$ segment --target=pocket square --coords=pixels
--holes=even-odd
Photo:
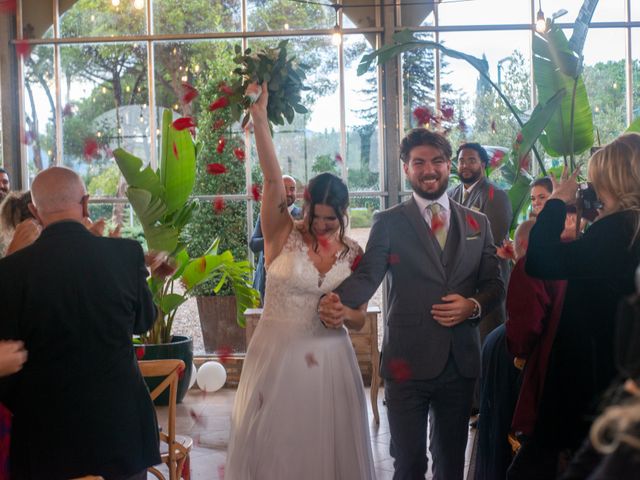
[[[473,235],[466,236],[466,240],[472,240],[479,239],[480,237],[480,232],[476,232],[476,233],[471,234]]]

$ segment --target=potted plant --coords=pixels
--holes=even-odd
[[[152,329],[140,337],[139,358],[179,358],[185,362],[186,369],[179,385],[178,396],[181,400],[187,390],[192,368],[192,342],[190,338],[172,336],[172,326],[177,310],[193,292],[195,287],[208,280],[216,280],[214,290],[219,290],[226,283],[230,284],[237,299],[236,316],[241,318],[244,310],[257,304],[257,292],[250,287],[251,267],[246,260],[236,261],[230,251],[218,252],[219,240],[213,240],[205,251],[197,257],[190,257],[181,232],[191,219],[197,204],[191,197],[196,175],[196,146],[192,137],[193,124],[190,118],[182,118],[172,122],[172,111],[165,110],[162,117],[162,132],[160,164],[156,172],[149,166],[144,167],[142,160],[121,149],[113,151],[117,164],[128,185],[126,194],[142,226],[149,251],[165,252],[176,268],[175,272],[163,278],[150,276],[149,283],[158,312],[158,317]]]

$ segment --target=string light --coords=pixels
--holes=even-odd
[[[140,10],[142,10],[144,7],[145,1],[143,0],[134,0],[134,1],[133,5],[135,9]]]
[[[342,43],[342,36],[340,31],[339,20],[339,11],[342,7],[342,5],[338,3],[330,5],[334,8],[335,14],[335,26],[334,26],[331,40],[333,45],[338,46]]]
[[[111,0],[112,6],[114,7],[118,7],[120,4],[120,0]]]
[[[541,4],[541,0],[539,0],[539,11],[538,9],[535,25],[535,29],[538,33],[543,34],[547,31],[547,22],[545,18],[544,12],[542,10]]]

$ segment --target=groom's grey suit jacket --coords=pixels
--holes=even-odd
[[[383,378],[394,378],[391,360],[398,359],[408,363],[412,379],[427,380],[437,377],[443,371],[451,351],[459,372],[464,377],[472,378],[480,375],[480,345],[477,324],[479,319],[465,321],[451,328],[443,327],[433,319],[430,312],[433,304],[441,303],[444,295],[454,293],[474,298],[480,303],[483,316],[491,311],[503,299],[505,290],[501,279],[493,240],[487,217],[451,201],[450,225],[444,250],[440,248],[413,197],[403,203],[375,215],[365,253],[356,271],[336,289],[343,303],[351,307],[362,305],[373,295],[387,273],[388,287],[388,307],[382,351],[381,374]]]

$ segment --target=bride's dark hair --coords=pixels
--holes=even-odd
[[[348,221],[347,214],[347,210],[349,203],[349,193],[346,184],[338,177],[330,173],[321,173],[311,179],[305,191],[304,200],[305,202],[304,206],[306,213],[306,228],[313,238],[313,248],[316,253],[318,249],[318,241],[311,227],[315,216],[315,205],[320,204],[332,207],[338,219],[340,227],[339,232],[339,239],[341,243],[345,248],[339,257],[342,257],[348,253],[349,247],[344,241],[345,229]]]

